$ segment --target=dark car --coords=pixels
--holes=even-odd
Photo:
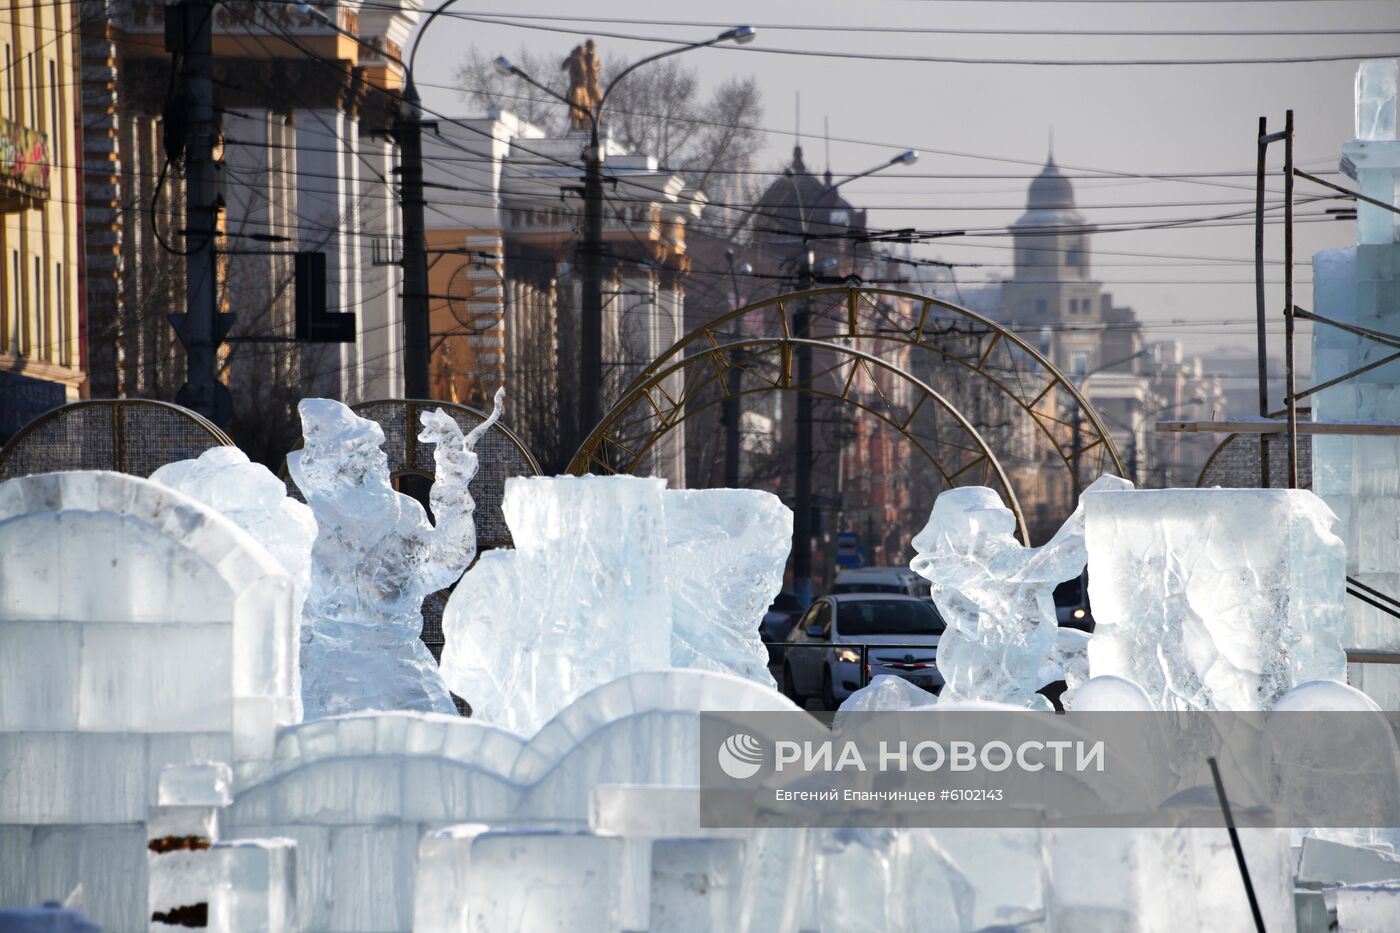
[[[781,591],[775,599],[761,621],[759,629],[762,640],[769,645],[768,651],[770,664],[778,662],[781,658],[781,648],[775,648],[773,643],[783,642],[787,639],[795,623],[802,613],[804,607],[796,594]]]

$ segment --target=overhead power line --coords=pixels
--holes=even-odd
[[[787,48],[753,44],[742,46],[714,46],[716,50],[757,54],[857,60],[939,64],[1070,67],[1101,66],[1181,66],[1298,64],[1361,60],[1371,58],[1400,57],[1400,52],[1373,51],[1339,54],[1237,58],[1155,58],[1094,59],[1090,58],[1046,59],[945,56]],[[684,44],[689,40],[679,37],[642,35],[562,26],[553,26],[502,17],[459,14],[457,18],[473,22],[564,34],[676,45]]]

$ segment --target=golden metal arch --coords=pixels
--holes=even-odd
[[[1014,514],[1022,542],[1030,541],[1019,499],[996,456],[967,417],[927,383],[877,356],[836,343],[792,338],[759,338],[714,345],[659,369],[651,367],[651,378],[633,384],[582,444],[568,469],[577,476],[596,469],[620,475],[640,469],[659,440],[686,420],[731,398],[766,392],[801,392],[846,403],[875,417],[905,437],[935,469],[947,487],[976,483],[996,487]],[[801,345],[837,361],[823,369],[815,367],[810,381],[803,385],[795,375],[794,350]],[[932,402],[927,419],[942,413],[954,424],[953,437],[946,437],[937,426],[932,437],[914,430],[914,420]],[[734,394],[726,385],[726,374],[737,366],[757,384]],[[904,393],[886,392],[880,387],[877,372],[903,387]],[[874,388],[866,397],[853,391],[861,373]],[[776,363],[776,372],[754,365],[758,362]],[[679,383],[679,391],[663,391],[663,383]]]
[[[985,381],[1030,419],[1069,474],[1072,488],[1104,472],[1128,474],[1105,423],[1076,386],[1037,349],[1006,326],[969,309],[940,299],[894,289],[861,287],[829,287],[771,297],[740,307],[687,333],[640,372],[625,392],[647,383],[680,358],[703,354],[706,349],[753,337],[795,337],[826,342],[872,341],[905,346],[932,356],[931,362],[946,362]],[[795,333],[794,312],[804,305],[809,323],[806,333]],[[930,365],[913,374],[922,379],[939,372],[939,367]],[[1079,431],[1075,431],[1075,419],[1083,419]]]
[[[196,412],[171,403],[147,399],[82,400],[48,411],[23,426],[0,451],[0,480],[37,473],[70,470],[109,470],[146,477],[165,464],[194,457],[215,446],[233,446],[233,441],[213,423]]]

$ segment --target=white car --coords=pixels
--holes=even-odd
[[[870,593],[847,593],[824,596],[816,600],[794,627],[783,650],[782,685],[785,693],[800,703],[811,697],[820,697],[825,707],[833,710],[852,693],[877,676],[888,674],[900,677],[937,694],[945,683],[936,666],[936,649],[945,624],[929,599],[900,594]]]
[[[891,593],[930,598],[930,583],[906,566],[880,566],[845,569],[838,572],[831,590],[834,595],[857,593]]]

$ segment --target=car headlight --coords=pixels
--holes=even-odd
[[[860,652],[856,649],[847,647],[839,650],[837,654],[837,659],[842,662],[855,663],[860,661]]]
[[[1081,608],[1076,608],[1073,613],[1073,618],[1077,620],[1082,620],[1086,615],[1085,609]]]

